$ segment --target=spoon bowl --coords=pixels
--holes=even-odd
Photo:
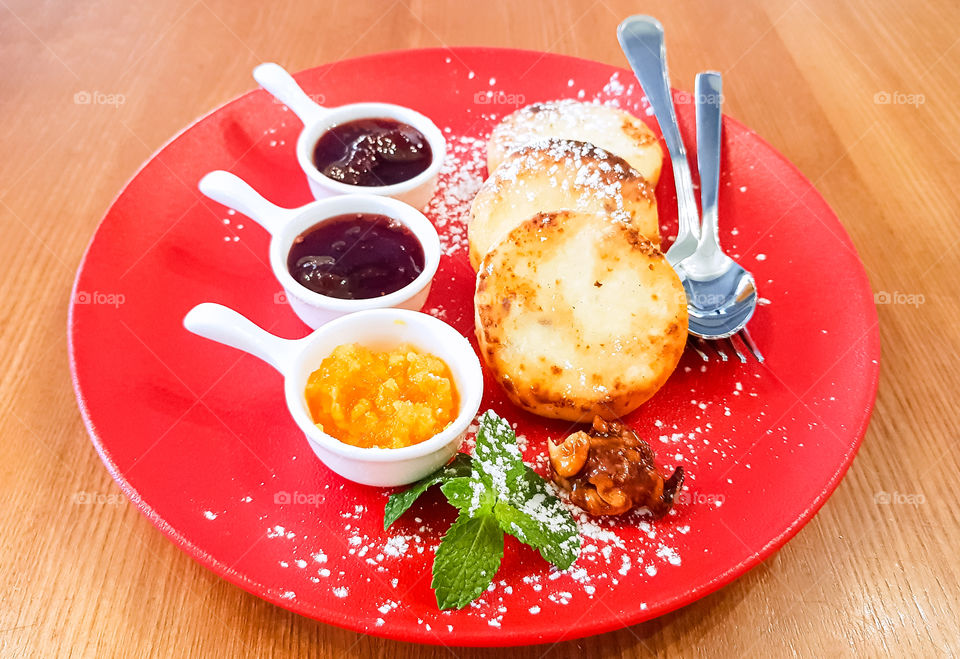
[[[730,265],[723,274],[706,280],[699,280],[689,276],[684,271],[680,273],[688,303],[689,332],[698,337],[708,339],[721,339],[731,337],[745,327],[755,311],[757,300],[755,282],[752,274],[730,259]]]

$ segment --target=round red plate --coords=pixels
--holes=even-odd
[[[773,553],[816,512],[843,476],[865,432],[877,386],[879,347],[876,312],[865,272],[841,224],[807,179],[757,135],[726,117],[720,210],[723,245],[754,273],[764,300],[749,327],[767,363],[704,362],[690,350],[665,388],[628,419],[650,441],[663,467],[685,466],[688,486],[674,512],[664,520],[584,521],[583,554],[570,572],[556,573],[533,551],[510,540],[492,589],[466,610],[440,613],[429,585],[433,551],[453,515],[440,496],[428,497],[387,533],[381,529],[387,491],[345,482],[317,461],[284,408],[281,377],[257,359],[189,334],[180,325],[186,311],[203,300],[227,304],[278,334],[296,339],[309,331],[290,311],[267,264],[268,235],[252,222],[200,196],[196,182],[210,169],[232,170],[278,204],[296,206],[311,199],[293,152],[300,124],[292,113],[259,90],[226,104],[177,136],[136,174],[106,214],[78,272],[69,321],[70,355],[78,403],[97,450],[123,490],[148,518],[193,558],[240,587],[283,607],[334,625],[401,640],[452,645],[510,645],[557,641],[612,630],[666,613],[721,587]],[[469,48],[393,52],[327,65],[298,75],[305,89],[328,106],[371,99],[408,105],[430,116],[447,134],[453,155],[428,214],[441,232],[445,254],[426,309],[473,339],[472,283],[465,245],[464,212],[484,173],[481,141],[499,118],[519,105],[567,96],[617,104],[655,125],[630,72],[602,64],[536,52]],[[521,413],[488,378],[485,406],[514,421],[527,442],[525,456],[542,470],[545,439],[565,433],[568,426]],[[657,189],[665,237],[676,231],[676,205],[669,162]],[[675,95],[686,143],[694,144],[691,98]]]

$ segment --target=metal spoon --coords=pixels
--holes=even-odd
[[[671,159],[677,191],[678,209],[678,233],[675,241],[665,255],[668,261],[673,267],[696,250],[700,234],[699,221],[688,160],[679,129],[673,104],[666,62],[663,28],[657,20],[649,16],[635,15],[624,20],[618,27],[618,40],[655,114]]]
[[[682,281],[688,298],[689,330],[691,334],[707,339],[721,339],[729,337],[743,329],[753,314],[757,304],[757,295],[753,275],[726,255],[719,246],[718,233],[718,197],[721,139],[722,77],[717,71],[697,74],[695,89],[696,100],[697,156],[700,175],[702,216],[701,237],[693,254],[674,265]]]

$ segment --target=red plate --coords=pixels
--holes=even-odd
[[[230,169],[280,205],[301,205],[311,198],[294,156],[299,121],[261,90],[230,102],[181,133],[137,172],[102,221],[78,273],[70,316],[70,355],[79,407],[107,468],[136,506],[183,550],[226,579],[273,603],[328,623],[395,639],[451,645],[513,645],[555,641],[608,631],[661,615],[716,590],[773,553],[813,516],[845,474],[865,431],[877,387],[879,348],[876,311],[863,267],[836,216],[804,176],[753,132],[726,117],[720,207],[723,245],[754,273],[764,299],[749,327],[767,363],[704,362],[690,350],[665,388],[628,419],[651,443],[663,467],[685,466],[689,487],[672,515],[658,523],[635,519],[586,525],[583,556],[569,573],[556,573],[533,551],[510,540],[495,586],[474,607],[441,614],[428,583],[433,550],[453,515],[438,496],[409,512],[389,534],[382,531],[382,510],[388,491],[346,483],[317,461],[284,408],[281,376],[256,359],[189,334],[180,325],[185,312],[200,301],[224,302],[285,337],[308,333],[286,304],[267,264],[268,236],[252,222],[200,197],[195,184],[210,169]],[[298,75],[300,83],[329,106],[370,99],[412,106],[446,129],[454,155],[429,215],[440,231],[446,249],[427,309],[473,339],[472,274],[465,249],[464,211],[484,171],[481,140],[498,119],[519,105],[566,96],[614,102],[653,123],[630,72],[601,64],[552,54],[496,49],[441,49],[388,53],[323,66]],[[488,378],[485,405],[514,421],[527,439],[526,458],[542,467],[545,442],[568,429],[515,409]],[[657,189],[664,235],[675,232],[677,207],[669,163]],[[676,95],[682,130],[692,146],[694,112],[688,96]]]

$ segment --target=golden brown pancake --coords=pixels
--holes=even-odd
[[[505,160],[482,185],[472,204],[469,230],[470,262],[476,271],[487,250],[515,226],[537,213],[568,209],[582,212],[607,213],[628,223],[659,247],[659,230],[656,202],[653,190],[644,178],[623,159],[586,142],[548,138],[523,146],[507,155]]]
[[[606,215],[568,211],[538,214],[516,226],[484,256],[478,275],[475,297],[475,322],[482,358],[514,404],[542,416],[578,421],[591,419],[596,415],[610,420],[628,414],[652,396],[666,381],[682,356],[687,336],[687,302],[681,282],[658,248],[629,224]]]
[[[571,100],[559,100],[526,106],[505,117],[492,131],[487,147],[488,170],[491,174],[512,150],[534,141],[549,137],[581,141],[591,143],[624,159],[652,185],[656,185],[660,175],[663,153],[655,134],[643,121],[620,109],[602,105]]]

